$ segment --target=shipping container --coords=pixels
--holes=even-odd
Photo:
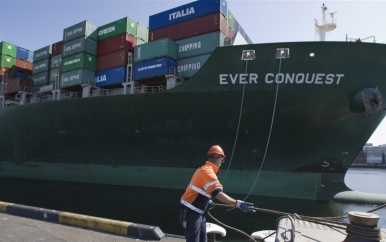
[[[62,57],[66,57],[72,55],[85,52],[90,54],[96,56],[97,50],[97,43],[95,40],[87,38],[86,39],[80,38],[64,43],[63,48]]]
[[[168,56],[172,58],[173,59],[177,59],[177,51],[178,47],[177,43],[168,38],[164,38],[158,40],[143,44],[134,48],[134,62],[140,62],[145,60],[149,60],[158,57],[163,57]]]
[[[46,72],[42,72],[37,74],[33,74],[32,78],[33,80],[33,86],[35,87],[45,85],[47,85],[49,80],[49,73],[47,70]]]
[[[27,61],[33,63],[34,59],[34,51],[29,50],[31,51],[28,52],[28,57]]]
[[[136,46],[141,45],[146,43],[148,42],[141,39],[137,38],[137,41]]]
[[[25,72],[17,71],[15,71],[13,75],[14,78],[25,77],[23,78],[28,78],[29,74]]]
[[[195,1],[172,9],[153,15],[149,17],[149,32],[154,30],[190,20],[214,13],[221,13],[226,19],[227,13],[227,2],[224,0],[219,0],[205,1],[201,0],[199,1]]]
[[[49,81],[48,83],[51,84],[49,83],[54,83],[57,79],[59,82],[60,78],[60,73],[61,75],[60,69],[58,66],[57,68],[53,68],[50,70]]]
[[[62,54],[63,50],[63,43],[64,45],[63,41],[58,41],[60,42],[53,43],[52,46],[52,56],[53,56],[57,55]]]
[[[137,38],[136,38],[128,33],[122,33],[124,34],[119,34],[104,40],[98,41],[97,46],[97,57],[107,54],[123,50],[129,51],[133,52],[135,47],[137,43]]]
[[[19,59],[16,58],[15,61],[15,67],[16,67],[26,72],[27,73],[32,74],[33,65],[32,63],[25,60]]]
[[[62,59],[62,54],[60,54],[58,55],[52,56],[51,59],[51,63],[50,67],[51,69],[61,67]]]
[[[98,41],[106,39],[114,36],[120,34],[128,33],[136,37],[137,37],[137,22],[136,22],[131,19],[127,17],[115,21],[99,27],[98,30]]]
[[[63,30],[63,42],[67,42],[78,38],[88,38],[92,39],[97,40],[97,33],[98,27],[92,23],[86,20],[84,21],[69,27]]]
[[[0,57],[0,67],[13,68],[15,64],[15,57],[12,57],[7,55],[1,54]]]
[[[62,59],[61,72],[66,72],[77,69],[87,69],[92,71],[95,72],[96,68],[96,56],[86,53],[79,53],[81,54],[77,54],[66,57]]]
[[[194,57],[182,59],[177,61],[177,76],[181,78],[189,78],[196,74],[209,58],[210,54],[205,55],[197,56]]]
[[[8,94],[17,93],[20,91],[28,92],[32,92],[32,85],[33,81],[29,79],[25,78],[19,78],[8,78],[4,83],[4,94]]]
[[[127,68],[126,66],[122,66],[120,67],[114,68],[97,72],[96,71],[95,76],[96,86],[100,87],[104,87],[119,84],[125,82],[127,78],[126,74],[127,72]]]
[[[228,9],[227,22],[228,26],[233,30],[235,30],[235,20],[233,15],[231,11]]]
[[[26,48],[22,48],[18,46],[16,48],[16,58],[19,59],[24,60],[28,60],[29,54],[29,50],[25,49]]]
[[[76,70],[67,72],[63,72],[61,75],[60,84],[61,88],[71,87],[76,86],[83,84],[88,84],[94,86],[95,86],[95,72],[85,69],[80,69]]]
[[[1,42],[0,43],[0,54],[5,55],[11,56],[12,57],[16,57],[17,46],[7,42],[3,41]]]
[[[137,36],[136,36],[137,38],[142,40],[146,42],[148,42],[148,40],[149,28],[145,26],[138,22],[137,23]]]
[[[52,52],[52,46],[50,45],[45,47],[44,47],[40,49],[34,51],[33,60],[35,62],[45,59],[49,58],[51,56]]]
[[[111,53],[101,56],[97,58],[96,69],[96,71],[100,71],[109,69],[117,67],[124,66],[128,64],[128,58],[129,52],[128,52],[124,50],[123,51],[119,51]]]
[[[149,41],[153,41],[167,37],[175,41],[209,33],[219,31],[223,32],[225,35],[228,31],[227,21],[223,15],[217,12],[211,14],[179,23],[154,30],[150,30],[149,35]]]
[[[188,58],[190,57],[202,55],[212,53],[216,47],[224,46],[225,34],[221,32],[217,31],[218,32],[214,32],[198,36],[176,41],[178,45],[178,59]]]
[[[50,66],[50,59],[48,58],[46,59],[44,59],[33,63],[33,74],[36,74],[41,72],[45,72],[49,70]]]
[[[135,62],[133,67],[134,71],[134,80],[138,80],[146,78],[157,77],[166,75],[175,74],[176,72],[176,61],[173,59],[169,57],[161,57],[136,63]]]

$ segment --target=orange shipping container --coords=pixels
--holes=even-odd
[[[18,59],[16,59],[15,64],[16,67],[23,70],[30,71],[32,74],[33,65],[32,63],[24,60]]]

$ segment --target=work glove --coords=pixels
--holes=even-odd
[[[213,208],[214,206],[214,202],[211,200],[209,200],[208,206],[207,210],[209,210]]]
[[[243,212],[247,212],[250,213],[257,212],[252,208],[254,207],[254,203],[244,202],[240,200],[236,200],[236,207],[243,211]]]

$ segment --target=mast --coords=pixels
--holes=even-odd
[[[318,21],[318,20],[315,19],[315,29],[319,36],[319,40],[321,41],[325,41],[325,36],[326,32],[329,32],[335,29],[336,27],[336,25],[334,15],[336,12],[331,13],[327,13],[327,7],[326,7],[323,2],[322,9],[322,19]]]

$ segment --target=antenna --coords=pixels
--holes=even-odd
[[[334,15],[336,14],[336,12],[328,13],[327,12],[327,8],[323,2],[322,8],[321,6],[322,12],[322,19],[320,20],[316,20],[315,18],[315,29],[316,31],[319,35],[319,40],[321,41],[325,41],[325,36],[326,32],[329,32],[333,30],[337,27]]]

